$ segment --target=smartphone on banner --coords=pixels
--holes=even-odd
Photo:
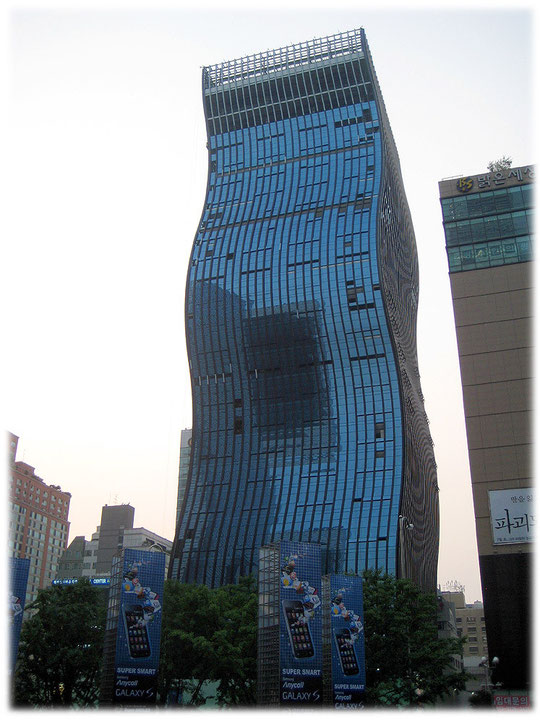
[[[149,638],[146,626],[142,624],[144,614],[142,606],[138,605],[127,605],[124,609],[124,623],[128,645],[129,653],[132,658],[138,658],[149,657],[151,653]]]
[[[359,673],[359,668],[351,633],[348,628],[342,628],[344,629],[334,631],[334,636],[339,656],[342,669],[345,675],[354,675]]]
[[[314,656],[314,648],[308,622],[303,622],[304,616],[304,609],[302,603],[296,600],[283,600],[282,604],[291,646],[295,658],[300,659],[308,658]]]

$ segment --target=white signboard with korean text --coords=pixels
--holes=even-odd
[[[517,488],[493,491],[489,491],[489,495],[493,540],[494,545],[533,542],[535,520],[533,502],[533,488]]]

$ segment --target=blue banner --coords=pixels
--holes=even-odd
[[[363,708],[366,676],[365,671],[365,644],[363,620],[363,597],[362,578],[357,576],[341,575],[330,575],[330,608],[325,608],[325,612],[330,612],[330,620],[333,703],[335,708]]]
[[[281,565],[279,598],[280,612],[280,705],[308,706],[322,704],[322,607],[320,595],[321,579],[321,565],[320,546],[311,544],[288,541],[280,541],[280,561]]]
[[[124,559],[117,633],[114,698],[115,703],[149,705],[155,702],[160,651],[162,600],[165,572],[165,554],[126,548],[123,552]]]
[[[15,666],[17,657],[25,603],[30,563],[30,559],[26,558],[12,558],[10,560],[10,596],[9,611],[11,643],[11,653],[10,672],[13,673]]]

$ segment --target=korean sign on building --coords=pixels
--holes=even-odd
[[[533,180],[535,175],[533,167],[521,167],[517,168],[509,168],[486,174],[469,177],[459,177],[456,183],[456,189],[462,193],[467,193],[474,190],[490,189],[494,189],[508,185],[520,183],[524,180]]]
[[[535,519],[533,503],[533,488],[516,488],[503,490],[489,491],[489,498],[493,540],[494,545],[501,544],[526,543],[533,541]]]
[[[321,567],[320,546],[305,543],[281,541],[279,545],[281,554],[280,561],[281,566],[279,595],[280,613],[280,704],[293,706],[312,705],[322,705],[322,607],[320,595],[321,579]]]
[[[330,633],[333,702],[334,708],[363,708],[365,688],[365,651],[363,617],[363,590],[361,577],[349,575],[329,575],[330,606],[324,608],[330,615]]]
[[[165,572],[165,554],[126,548],[123,552],[123,577],[121,588],[117,635],[115,669],[114,702],[120,704],[135,704],[148,705],[155,702],[156,689],[160,650],[162,608],[161,604]]]
[[[482,174],[470,176],[466,176],[450,179],[440,181],[439,186],[441,198],[453,197],[457,194],[464,195],[510,187],[531,183],[535,180],[535,166],[522,166],[514,168],[504,168],[500,170]]]

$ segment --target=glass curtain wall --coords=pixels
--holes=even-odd
[[[203,95],[208,138],[209,168],[206,198],[191,257],[186,290],[186,329],[193,398],[192,460],[174,546],[170,575],[184,581],[220,585],[256,571],[259,547],[283,539],[322,544],[323,572],[360,572],[366,567],[377,567],[394,574],[418,575],[419,582],[435,587],[438,521],[434,460],[418,380],[415,333],[417,292],[416,253],[411,224],[403,225],[402,214],[408,217],[396,153],[363,30],[357,30],[203,68]],[[403,533],[402,508],[416,529]]]

